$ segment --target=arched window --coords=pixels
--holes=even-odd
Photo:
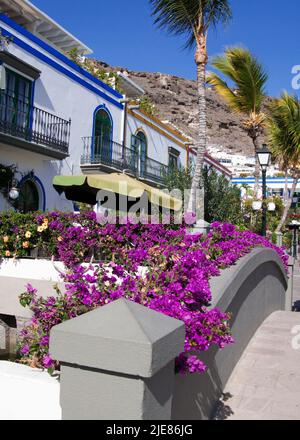
[[[37,186],[33,180],[29,179],[23,181],[18,189],[20,190],[19,197],[17,202],[18,206],[17,207],[20,212],[25,213],[34,212],[39,210],[40,206],[40,199],[39,192]]]
[[[95,113],[94,119],[93,148],[92,154],[95,159],[99,159],[106,162],[110,163],[111,159],[112,147],[112,120],[109,113],[103,108],[99,108]]]

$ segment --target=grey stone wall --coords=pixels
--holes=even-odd
[[[51,331],[50,344],[50,352],[53,358],[61,361],[61,392],[60,397],[63,419],[70,420],[170,420],[175,372],[174,358],[184,349],[185,330],[184,323],[130,301],[121,299],[108,305],[54,327]]]
[[[220,276],[211,280],[213,299],[212,307],[216,307],[231,314],[231,326],[235,343],[222,350],[216,347],[200,355],[208,367],[207,373],[183,376],[174,374],[174,359],[183,350],[184,338],[184,324],[147,308],[123,299],[55,327],[51,330],[50,349],[51,356],[60,361],[62,366],[61,379],[61,404],[63,419],[148,420],[189,420],[194,419],[206,420],[212,418],[218,401],[232,372],[253,335],[267,317],[275,311],[285,309],[289,292],[289,281],[281,260],[274,250],[259,248],[243,258],[235,265],[222,272]]]
[[[286,306],[286,293],[288,289],[288,280],[281,260],[273,250],[259,248],[243,258],[235,265],[223,271],[220,277],[212,278],[211,285],[213,296],[213,302],[212,307],[217,307],[232,314],[231,325],[233,335],[235,339],[235,344],[228,346],[222,350],[214,348],[201,355],[201,359],[205,362],[208,367],[207,373],[202,375],[176,376],[172,413],[172,418],[180,420],[187,419],[209,419],[213,416],[216,404],[220,397],[233,370],[254,334],[267,317],[277,310],[284,310]]]

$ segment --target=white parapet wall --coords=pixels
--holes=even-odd
[[[40,280],[54,282],[61,282],[61,278],[59,272],[55,268],[52,261],[48,260],[36,259],[14,259],[11,258],[7,259],[3,259],[0,264],[0,276],[26,279],[33,280]],[[61,262],[55,262],[55,265],[59,270],[64,271],[64,264]]]
[[[0,407],[0,420],[61,420],[61,409],[59,401],[60,385],[58,377],[51,377],[47,372],[32,368],[19,364],[4,361],[0,361],[0,388],[1,392]]]
[[[3,259],[0,263],[0,315],[8,315],[23,318],[30,318],[31,314],[30,310],[21,306],[19,302],[19,296],[26,290],[26,286],[29,282],[38,292],[38,295],[43,297],[56,296],[56,292],[53,286],[58,285],[59,289],[64,293],[65,287],[61,273],[65,273],[67,269],[65,268],[64,263],[58,261],[54,263],[50,260],[34,259]],[[140,267],[137,273],[143,276],[147,273],[147,268]],[[107,267],[107,274],[111,275],[111,268]],[[83,262],[83,266],[87,268],[89,264]],[[96,267],[96,264],[91,265]]]
[[[46,297],[55,295],[54,285],[58,284],[59,288],[63,290],[64,286],[60,274],[55,268],[53,262],[49,260],[29,259],[3,259],[0,264],[0,314],[27,318],[31,317],[30,311],[22,307],[19,302],[19,295],[26,290],[26,286],[29,282],[34,288],[38,290],[39,295]],[[56,261],[55,265],[59,270],[64,271],[64,264]]]

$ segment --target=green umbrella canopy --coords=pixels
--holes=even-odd
[[[149,202],[155,205],[172,210],[179,211],[182,207],[182,201],[174,198],[160,190],[156,189],[125,174],[116,173],[110,174],[85,175],[75,176],[56,176],[53,180],[53,185],[59,194],[65,193],[66,199],[76,202],[80,202],[95,205],[97,202],[98,191],[102,190],[102,198],[113,193],[117,195],[117,210],[124,200],[130,200],[129,207],[144,196],[147,195]]]

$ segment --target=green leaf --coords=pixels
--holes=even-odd
[[[47,369],[48,374],[51,376],[53,376],[54,372],[55,372],[55,368],[53,367],[51,367]]]

